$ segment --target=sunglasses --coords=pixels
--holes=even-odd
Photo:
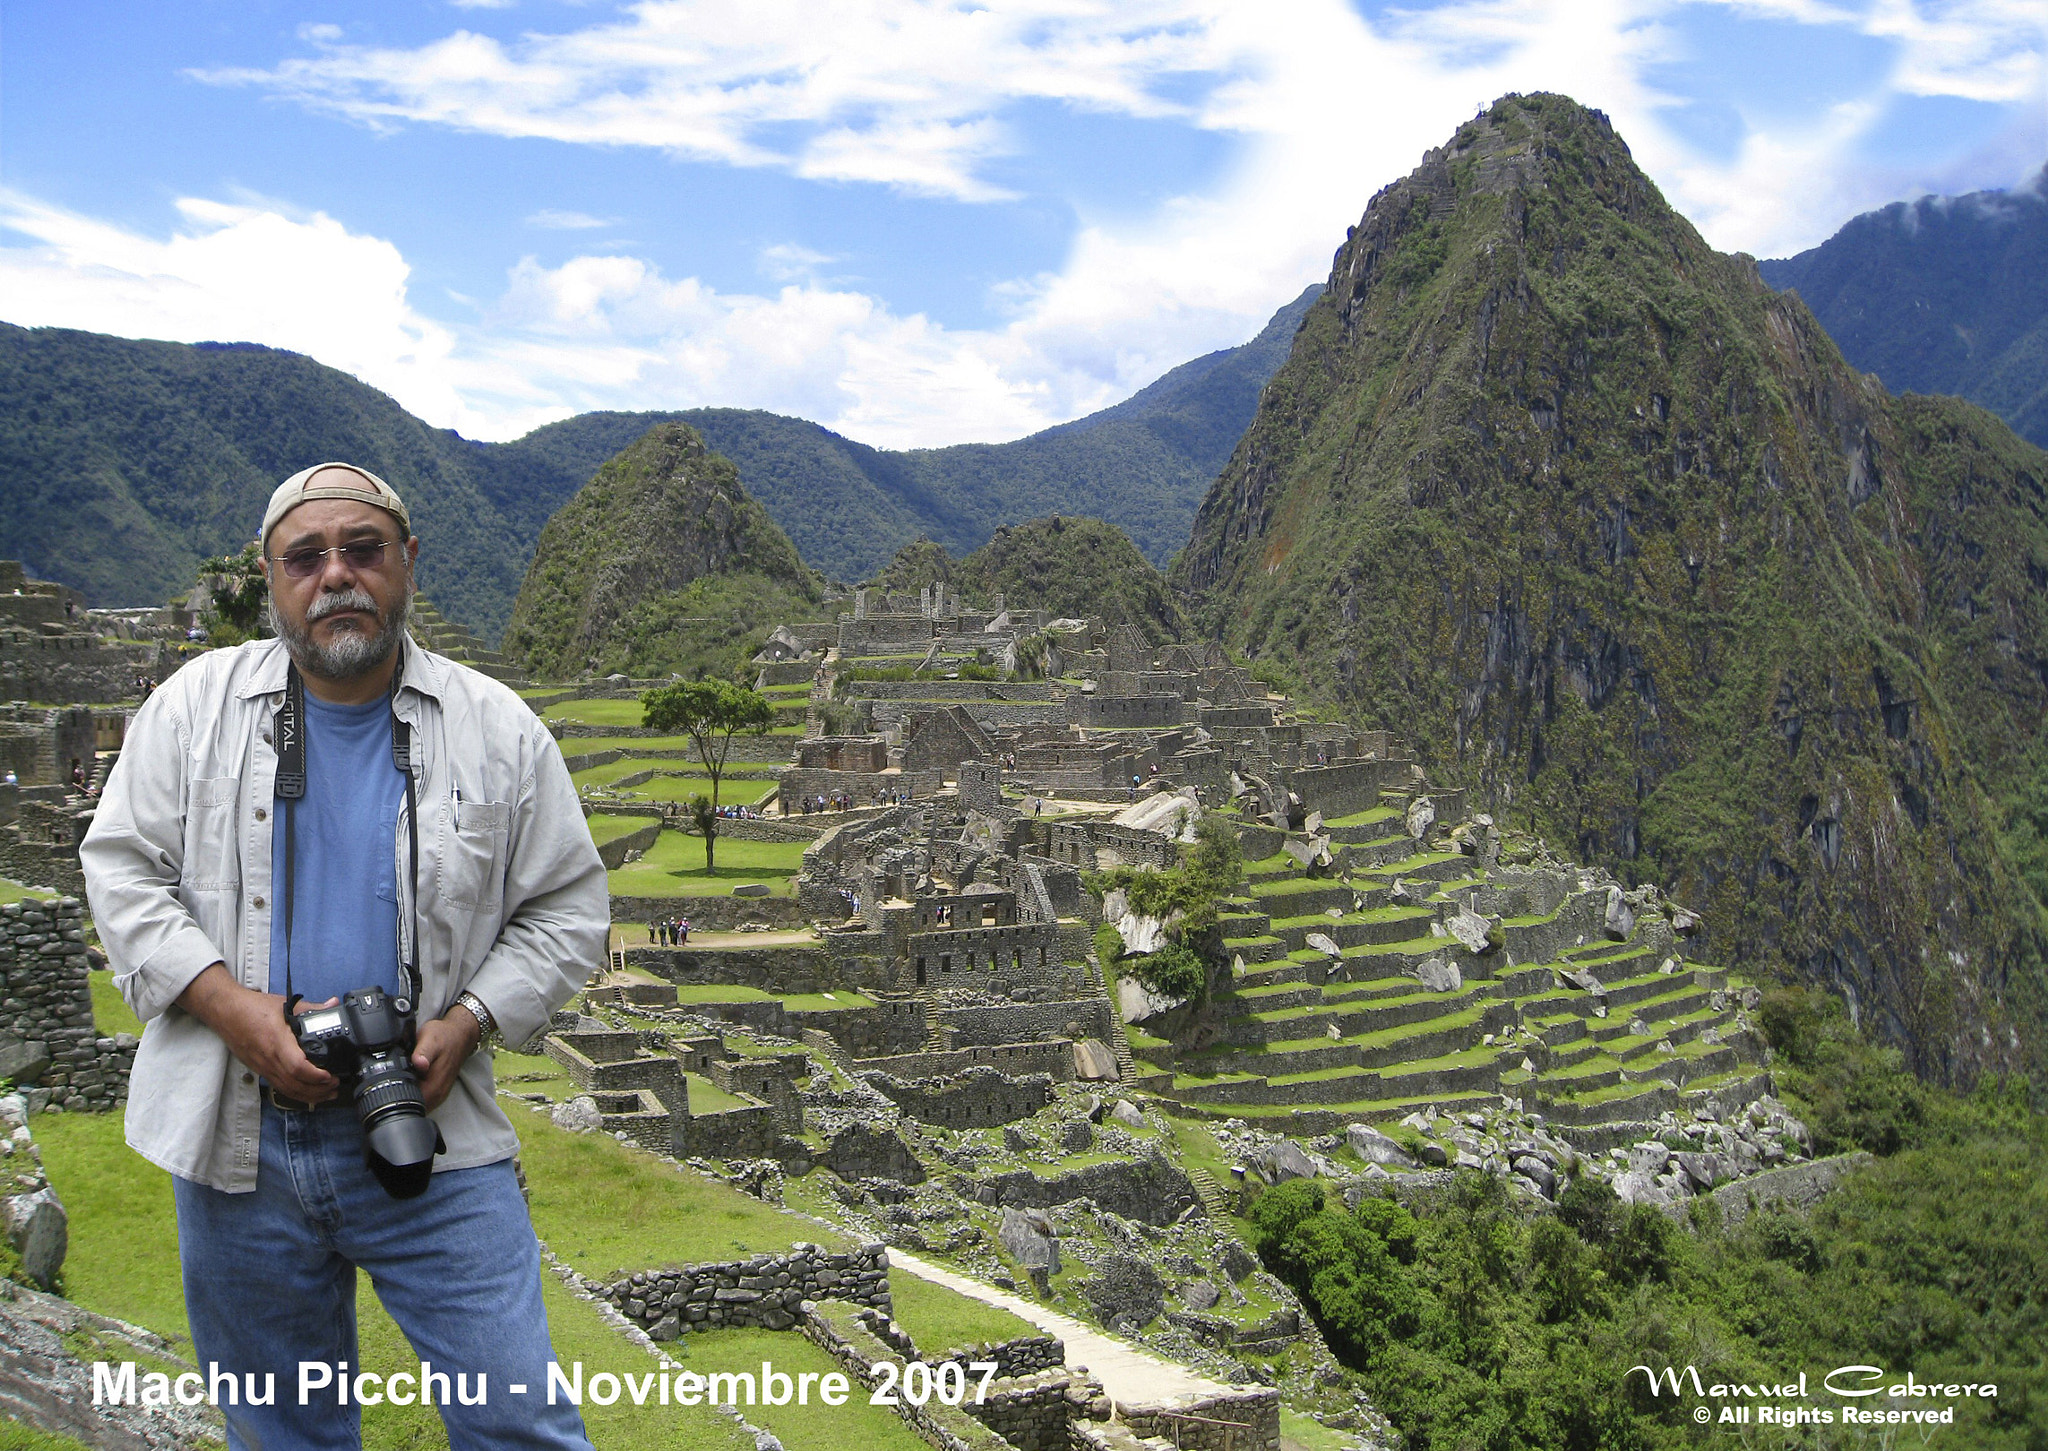
[[[325,549],[313,548],[297,549],[272,558],[290,578],[307,578],[324,568],[327,555],[339,555],[348,568],[363,571],[381,568],[384,562],[384,552],[398,541],[357,541]]]

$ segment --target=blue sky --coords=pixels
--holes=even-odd
[[[1011,438],[1115,402],[1182,360],[1250,337],[1274,308],[1316,278],[1369,197],[1481,106],[1506,91],[1560,90],[1609,112],[1650,175],[1715,245],[1771,257],[1816,244],[1853,214],[1901,197],[2020,184],[2048,162],[2048,7],[2039,0],[1764,0],[1676,5],[1636,0],[1416,5],[1318,0],[1020,0],[970,5],[929,0],[456,0],[151,0],[0,0],[0,319],[178,340],[248,339],[303,351],[384,389],[431,422],[498,439],[586,409],[744,405],[803,415],[875,445],[910,446]]]

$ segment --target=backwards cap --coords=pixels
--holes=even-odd
[[[340,499],[373,504],[392,514],[401,526],[402,538],[411,536],[408,508],[392,488],[380,477],[355,465],[333,461],[305,469],[285,480],[273,493],[265,511],[259,535],[260,548],[267,554],[270,534],[283,518],[300,504],[323,499]]]

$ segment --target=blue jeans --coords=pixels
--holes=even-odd
[[[274,1404],[229,1406],[220,1395],[232,1451],[355,1451],[361,1443],[356,1390],[339,1405],[340,1372],[300,1405],[301,1363],[346,1364],[351,1383],[357,1374],[356,1271],[360,1266],[419,1357],[448,1379],[433,1388],[452,1448],[591,1448],[575,1407],[547,1405],[547,1368],[553,1358],[542,1298],[538,1245],[511,1162],[435,1173],[425,1194],[404,1202],[389,1197],[364,1166],[361,1130],[346,1102],[295,1114],[264,1105],[257,1189],[233,1195],[179,1178],[174,1183],[188,1318],[200,1369],[216,1364],[241,1389],[249,1372],[260,1396],[266,1373],[275,1374]],[[475,1397],[482,1376],[484,1405],[460,1405],[462,1389]]]

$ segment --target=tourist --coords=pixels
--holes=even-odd
[[[355,1311],[359,1268],[413,1346],[491,1393],[439,1406],[451,1447],[590,1448],[578,1413],[567,1401],[502,1393],[512,1383],[544,1388],[552,1362],[540,1256],[514,1164],[520,1141],[497,1101],[486,1041],[528,1042],[606,954],[607,881],[557,745],[531,711],[495,681],[420,648],[406,633],[418,548],[405,506],[384,481],[350,465],[326,464],[297,473],[272,493],[259,537],[274,637],[195,656],[137,714],[79,854],[94,917],[119,990],[145,1026],[133,1067],[125,1136],[141,1156],[172,1173],[193,1362],[277,1391],[268,1404],[222,1405],[230,1447],[359,1446],[359,1407],[330,1393],[299,1401],[301,1365],[360,1364]],[[417,1038],[407,1058],[425,1114],[379,1119],[372,1141],[361,1126],[349,1083],[317,1067],[301,1049],[296,1015],[356,993],[350,1004],[416,1014]],[[279,761],[280,716],[298,747]]]
[[[681,917],[677,923],[677,937],[678,945],[687,945],[690,931],[690,923],[687,917]]]

